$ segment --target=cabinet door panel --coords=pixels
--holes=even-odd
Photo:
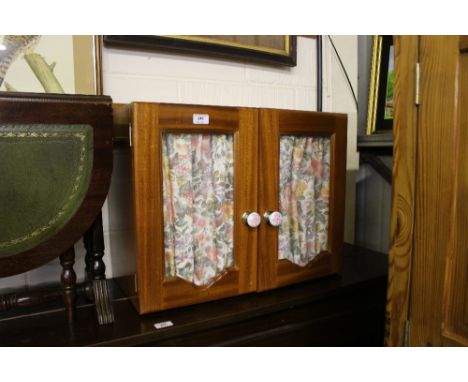
[[[262,214],[277,211],[282,214],[282,222],[277,226],[265,222],[260,229],[259,268],[259,290],[265,290],[338,272],[341,266],[341,251],[343,239],[343,224],[346,152],[346,116],[335,114],[270,110],[262,110],[260,118],[260,190],[259,209]]]
[[[133,103],[132,129],[135,215],[137,258],[138,310],[143,313],[201,302],[249,292],[256,290],[256,272],[257,232],[242,223],[242,216],[245,211],[255,211],[257,207],[257,114],[255,110],[243,109],[180,105]]]

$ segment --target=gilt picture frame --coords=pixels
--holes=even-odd
[[[194,35],[105,35],[103,39],[105,47],[116,48],[121,48],[134,50],[161,51],[179,54],[186,54],[254,62],[271,65],[296,66],[296,36],[276,35]]]
[[[391,133],[393,125],[394,105],[393,91],[394,85],[394,59],[393,36],[385,36],[379,35],[373,38],[372,62],[371,69],[367,125],[366,134],[368,135],[384,133]]]

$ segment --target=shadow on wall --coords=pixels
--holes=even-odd
[[[391,201],[391,185],[387,182],[368,164],[361,164],[356,181],[356,218],[355,222],[356,232],[356,244],[379,252],[388,253],[390,241],[390,223]],[[392,156],[382,156],[381,158],[391,169],[392,161]]]

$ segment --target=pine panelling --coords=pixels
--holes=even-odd
[[[414,211],[414,181],[416,169],[416,149],[417,108],[414,101],[415,89],[415,67],[418,57],[418,36],[394,36],[395,64],[395,98],[394,139],[393,182],[391,221],[391,241],[389,255],[389,275],[387,295],[386,318],[386,346],[402,346],[404,339],[404,327],[408,312],[409,292],[409,283],[411,271],[411,264]]]
[[[468,109],[465,105],[468,105],[468,52],[461,55],[459,61],[460,67],[459,71],[458,96],[458,119],[456,125],[456,130],[453,141],[454,145],[454,158],[453,174],[456,183],[454,189],[451,219],[450,224],[452,231],[447,259],[447,269],[443,300],[445,304],[444,309],[443,336],[452,343],[468,346],[468,215]]]
[[[456,90],[456,79],[458,67],[459,41],[458,36],[423,36],[420,41],[420,55],[421,71],[419,116],[417,137],[418,143],[418,158],[416,168],[415,199],[415,217],[412,270],[412,281],[409,346],[440,346],[442,342],[441,332],[443,285],[444,280],[445,260],[450,234],[451,196],[454,190],[453,157],[453,137],[455,124]]]

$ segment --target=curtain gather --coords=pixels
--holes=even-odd
[[[165,276],[177,276],[198,286],[205,286],[211,283],[234,263],[233,250],[233,175],[234,171],[232,135],[176,134],[164,134],[163,139],[163,193],[164,217]]]
[[[330,138],[324,137],[282,136],[280,140],[280,210],[283,215],[283,221],[279,231],[279,259],[286,259],[300,266],[305,266],[317,255],[322,251],[327,250],[328,238],[330,157]]]

